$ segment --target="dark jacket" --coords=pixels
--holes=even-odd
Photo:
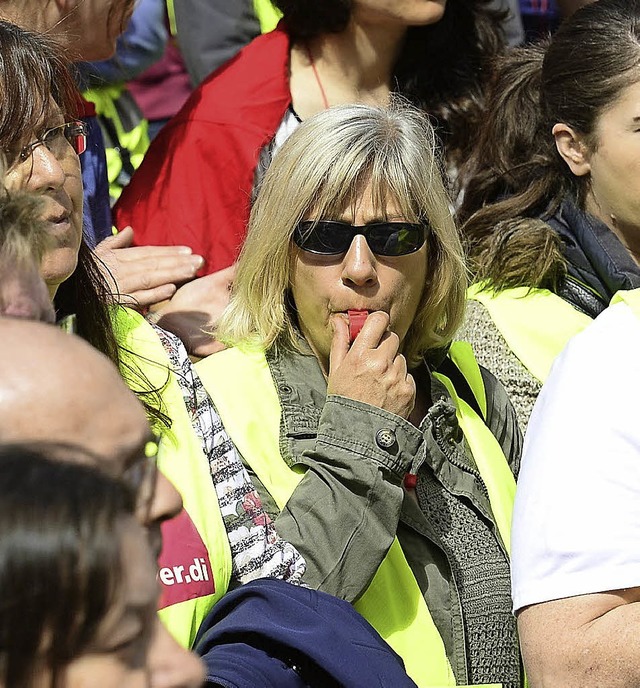
[[[640,268],[633,260],[626,249],[615,234],[602,222],[593,216],[580,210],[571,200],[566,199],[555,214],[546,221],[561,238],[564,245],[563,252],[567,262],[567,275],[556,292],[579,310],[594,318],[608,306],[614,294],[620,290],[630,290],[640,287]]]
[[[349,604],[330,595],[273,579],[258,579],[224,596],[201,625],[194,650],[206,661],[206,683],[231,688],[329,688],[341,686],[369,688],[386,686],[396,688],[415,688],[415,683],[406,675],[401,658],[387,645],[373,628]]]

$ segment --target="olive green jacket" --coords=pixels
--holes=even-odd
[[[307,562],[306,584],[353,602],[368,586],[396,535],[441,635],[458,683],[468,683],[465,631],[456,579],[446,553],[440,546],[439,525],[429,521],[414,499],[405,492],[401,483],[406,472],[431,472],[440,487],[472,507],[478,518],[488,523],[503,555],[501,575],[508,571],[508,557],[493,520],[488,494],[459,427],[452,402],[444,386],[430,374],[426,365],[414,373],[417,384],[430,385],[431,406],[419,429],[398,416],[369,405],[326,393],[326,382],[315,357],[310,353],[267,357],[281,403],[280,452],[288,465],[301,464],[308,469],[282,513],[253,471],[251,476],[280,535],[299,549]],[[487,424],[499,441],[515,474],[519,467],[522,440],[513,409],[501,385],[482,368],[487,394]],[[389,447],[389,436],[396,439]]]

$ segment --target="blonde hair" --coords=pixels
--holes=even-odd
[[[44,223],[40,218],[42,207],[42,202],[40,197],[32,193],[20,191],[8,191],[0,186],[0,256],[5,260],[21,266],[33,264],[39,268],[43,255],[51,242]],[[0,170],[4,166],[0,162]]]
[[[425,114],[397,100],[388,108],[353,105],[331,108],[305,121],[290,137],[276,154],[267,172],[251,213],[247,238],[239,260],[231,301],[218,326],[217,337],[227,344],[254,343],[268,350],[272,348],[295,349],[297,340],[290,304],[291,238],[297,223],[309,217],[338,218],[345,209],[353,206],[364,189],[370,184],[374,209],[384,217],[389,196],[393,198],[406,221],[428,223],[428,270],[420,306],[405,339],[404,354],[414,366],[427,350],[444,346],[450,342],[463,316],[467,279],[460,239],[450,212],[449,199],[444,187],[434,132]]]

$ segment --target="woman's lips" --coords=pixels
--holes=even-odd
[[[44,221],[48,226],[49,230],[53,232],[66,231],[71,227],[71,214],[65,211],[64,213],[49,216],[44,219]]]

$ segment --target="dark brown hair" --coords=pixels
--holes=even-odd
[[[80,97],[70,71],[70,64],[61,45],[50,37],[25,30],[5,21],[0,21],[0,99],[3,105],[0,109],[0,148],[4,149],[8,164],[14,161],[21,147],[46,125],[49,118],[59,108],[66,119],[75,117]],[[169,420],[163,412],[159,390],[153,388],[142,372],[133,366],[123,362],[114,332],[110,310],[113,299],[105,279],[97,264],[97,259],[84,241],[81,242],[76,270],[58,289],[53,303],[59,319],[75,313],[78,334],[109,358],[120,369],[124,369],[128,381],[135,381],[135,392],[143,404],[151,421],[155,424],[169,425]]]
[[[120,530],[125,519],[134,517],[134,497],[124,485],[88,465],[78,465],[78,460],[91,461],[81,449],[59,445],[5,445],[0,448],[0,587],[2,594],[0,605],[0,684],[14,688],[29,688],[38,665],[52,673],[52,686],[57,686],[66,665],[82,654],[95,638],[99,628],[119,592],[123,579]]]
[[[640,0],[601,0],[582,8],[564,22],[549,42],[516,49],[499,61],[488,98],[486,119],[471,159],[462,173],[468,180],[460,215],[476,277],[489,280],[495,287],[520,286],[550,287],[565,270],[559,238],[545,222],[527,222],[528,218],[548,217],[554,213],[563,199],[569,197],[582,208],[589,186],[589,177],[575,177],[557,151],[551,131],[555,123],[565,123],[583,136],[592,150],[597,149],[596,127],[601,114],[615,102],[625,88],[640,80]]]
[[[450,0],[446,5],[443,18],[432,25],[409,27],[403,48],[394,70],[395,90],[434,118],[437,132],[444,143],[449,161],[455,164],[466,158],[483,110],[483,94],[493,58],[502,51],[504,40],[500,21],[505,14],[488,8],[488,0]],[[305,40],[324,33],[336,33],[345,30],[351,16],[353,0],[274,0],[274,4],[282,11],[285,24],[293,40]]]
[[[56,106],[71,118],[77,115],[78,95],[63,48],[54,38],[26,31],[8,22],[0,21],[0,94],[3,105],[0,109],[0,143],[9,164],[13,162],[19,150],[35,132],[43,128]]]

